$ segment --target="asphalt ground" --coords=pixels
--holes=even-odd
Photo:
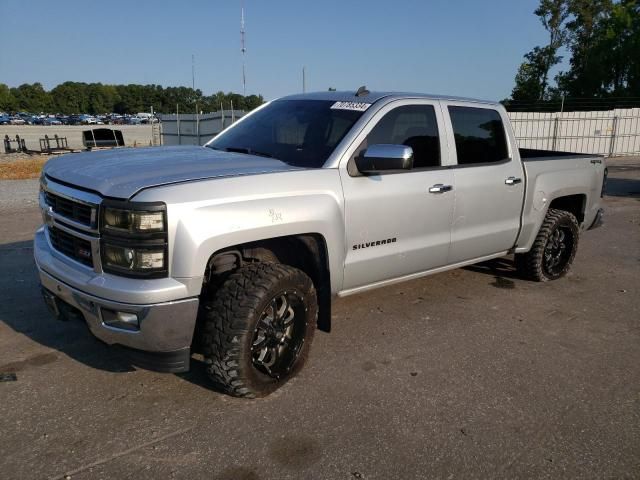
[[[15,373],[0,380],[0,479],[72,478],[77,479],[147,478],[234,479],[613,478],[640,478],[640,158],[609,161],[610,176],[605,227],[583,234],[573,269],[568,277],[545,285],[518,279],[508,258],[446,273],[335,301],[332,333],[317,333],[308,364],[299,376],[268,398],[253,401],[230,398],[209,388],[201,363],[195,362],[192,372],[182,375],[161,374],[135,369],[106,346],[91,337],[83,323],[53,321],[40,298],[30,241],[40,220],[36,205],[15,200],[37,193],[36,181],[0,183],[0,374]]]

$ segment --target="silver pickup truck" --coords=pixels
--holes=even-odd
[[[443,96],[369,92],[363,87],[356,92],[329,92],[290,96],[267,103],[226,129],[205,145],[116,150],[68,155],[48,161],[41,178],[40,206],[45,224],[35,233],[35,256],[45,300],[56,316],[82,318],[96,338],[127,350],[133,364],[160,371],[181,372],[188,370],[192,353],[202,353],[211,380],[224,392],[243,397],[264,396],[281,385],[302,367],[316,329],[330,329],[332,299],[511,254],[524,277],[537,281],[555,280],[566,274],[576,254],[580,232],[600,225],[602,196],[606,174],[602,156],[518,149],[505,109],[497,103]]]

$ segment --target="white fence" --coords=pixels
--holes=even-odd
[[[632,155],[640,155],[640,107],[631,109],[618,109],[607,111],[567,112],[508,112],[520,147],[538,149],[600,154],[609,156]]]
[[[245,115],[245,111],[236,111],[215,112],[201,115],[191,114],[168,114],[160,115],[160,119],[162,123],[162,145],[203,145],[225,128],[238,119]]]
[[[508,112],[520,147],[538,149],[600,154],[609,156],[632,155],[640,155],[640,108],[603,111],[571,112]],[[189,114],[179,114],[161,115],[162,127],[162,145],[202,145],[234,121],[242,117],[247,112],[241,111],[226,111],[201,115]]]

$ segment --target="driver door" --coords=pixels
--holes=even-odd
[[[412,99],[393,102],[383,107],[372,119],[354,143],[357,147],[350,153],[348,162],[340,170],[345,200],[346,251],[343,290],[356,290],[374,284],[427,271],[447,264],[451,238],[451,227],[454,204],[454,174],[447,166],[443,120],[438,101]],[[414,169],[364,176],[355,169],[355,158],[372,144],[402,144],[411,146],[414,152]]]

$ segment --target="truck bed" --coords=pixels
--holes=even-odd
[[[527,184],[522,219],[522,226],[516,251],[529,251],[544,219],[544,213],[549,205],[553,204],[554,199],[562,197],[565,202],[578,202],[582,213],[577,220],[587,229],[595,219],[599,209],[605,168],[604,156],[599,155],[528,149],[519,149],[525,172]]]
[[[601,157],[601,155],[576,153],[559,151],[546,150],[519,148],[520,156],[522,161],[551,160],[555,159],[562,160],[580,158],[586,158]]]

